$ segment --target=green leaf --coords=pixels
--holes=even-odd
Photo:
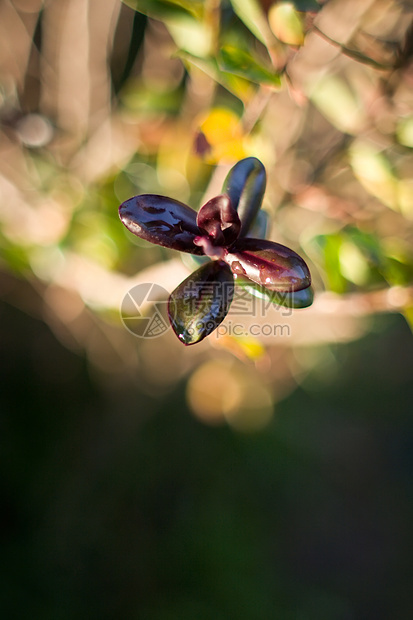
[[[125,4],[133,9],[150,17],[156,18],[162,21],[166,19],[190,15],[196,19],[200,19],[203,14],[203,10],[204,0],[122,0]]]
[[[341,294],[346,292],[349,286],[348,282],[341,272],[340,251],[342,244],[342,236],[338,233],[334,233],[332,234],[315,236],[314,242],[316,249],[320,252],[327,281],[328,288],[332,291]]]
[[[181,283],[171,294],[168,303],[168,314],[171,325],[175,333],[181,342],[186,345],[191,345],[199,342],[211,333],[221,324],[228,312],[234,293],[234,280],[230,268],[220,261],[213,261],[202,266]]]
[[[315,85],[310,95],[311,99],[320,112],[340,131],[354,135],[359,133],[365,121],[364,113],[362,107],[346,82],[341,77],[331,75],[322,77]]]
[[[129,6],[135,10],[148,16],[162,21],[167,27],[177,46],[191,53],[202,56],[207,55],[210,51],[212,40],[212,32],[209,24],[203,19],[204,15],[204,0],[122,0]]]
[[[188,64],[196,67],[201,70],[207,75],[243,101],[246,99],[251,92],[251,88],[256,88],[249,80],[227,72],[221,71],[218,66],[216,58],[212,57],[202,58],[194,54],[188,52],[182,49],[175,54]]]
[[[188,15],[175,19],[169,19],[164,21],[169,30],[178,48],[182,49],[190,53],[200,57],[206,57],[210,52],[213,40],[213,34],[212,30],[207,23],[198,21]]]
[[[272,304],[289,308],[299,309],[309,307],[313,302],[314,296],[314,292],[311,286],[308,287],[299,291],[291,292],[271,291],[241,275],[235,275],[235,283],[240,286],[249,293],[257,298],[265,300]]]
[[[218,57],[218,65],[221,70],[244,78],[259,84],[265,84],[280,87],[281,82],[280,75],[275,73],[263,66],[247,52],[231,46],[225,46],[220,51]]]
[[[396,135],[399,143],[410,148],[413,148],[413,116],[406,116],[408,117],[401,118],[398,122],[396,130]]]
[[[317,12],[321,10],[321,7],[319,3],[315,0],[290,0],[291,4],[293,4],[296,10],[302,12]]]
[[[372,195],[379,199],[385,205],[395,210],[399,209],[398,183],[390,162],[386,155],[374,145],[360,140],[354,143],[349,150],[350,164],[356,177],[366,190]]]
[[[292,2],[282,2],[272,6],[269,12],[268,18],[271,29],[279,40],[289,45],[298,46],[302,45],[304,41],[303,17],[295,8]]]
[[[263,11],[257,0],[230,0],[234,11],[245,25],[255,36],[259,40],[266,46],[271,42],[273,38],[267,20]]]

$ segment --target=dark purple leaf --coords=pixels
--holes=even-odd
[[[285,291],[292,292],[307,288],[311,283],[311,278],[309,270],[305,262],[297,253],[285,246],[271,241],[248,238],[241,238],[234,244],[224,259],[231,267],[234,274],[242,275],[270,290]]]
[[[224,319],[229,309],[234,294],[234,280],[230,267],[221,261],[213,261],[202,266],[181,283],[171,294],[168,303],[168,316],[173,329],[178,338],[186,345],[191,345],[199,342],[216,329]]]
[[[130,232],[147,241],[169,248],[195,254],[202,255],[203,251],[201,247],[194,244],[194,239],[202,234],[196,223],[196,212],[186,205],[180,202],[167,197],[150,194],[143,194],[130,198],[119,207],[119,215],[122,222]]]
[[[228,194],[231,200],[232,205],[238,212],[241,222],[241,236],[245,236],[249,232],[250,228],[254,221],[261,206],[266,186],[266,173],[263,165],[256,157],[249,157],[241,160],[231,168],[223,185],[222,192]]]
[[[214,245],[221,246],[227,246],[232,244],[237,238],[240,232],[241,224],[239,217],[236,211],[232,206],[231,201],[228,195],[223,194],[213,198],[203,205],[200,209],[197,216],[197,226],[207,232]]]

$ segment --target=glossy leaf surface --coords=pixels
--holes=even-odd
[[[216,329],[224,319],[228,311],[233,298],[234,290],[234,279],[230,268],[220,261],[213,261],[202,266],[179,285],[170,296],[168,304],[168,314],[171,325],[179,340],[186,345],[191,345],[199,342]]]
[[[152,243],[176,250],[198,254],[203,254],[203,249],[194,244],[194,239],[203,233],[196,224],[196,212],[181,202],[166,197],[153,194],[143,194],[130,198],[119,207],[119,217],[128,230],[137,236]]]
[[[307,288],[311,283],[311,278],[309,270],[305,262],[297,253],[285,246],[271,241],[248,238],[244,238],[237,241],[225,257],[225,261],[230,265],[234,274],[243,275],[270,290],[274,290],[292,292]]]
[[[266,173],[263,165],[256,157],[248,157],[235,164],[228,174],[223,185],[222,192],[229,195],[232,205],[238,212],[241,222],[241,229],[240,236],[245,236],[249,231],[257,215],[261,206],[266,186]]]
[[[228,195],[223,194],[213,198],[203,205],[200,209],[197,216],[197,221],[198,227],[206,231],[216,245],[226,246],[232,244],[237,238],[240,232],[241,224],[237,211],[232,206],[231,201]]]
[[[260,299],[263,299],[274,305],[297,309],[309,307],[313,302],[314,296],[314,292],[311,286],[294,292],[280,291],[271,291],[260,285],[250,280],[244,276],[235,276],[235,280],[236,284],[241,286],[245,290],[252,295]]]

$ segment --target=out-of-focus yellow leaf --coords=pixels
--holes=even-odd
[[[209,163],[222,162],[232,162],[245,157],[246,153],[244,143],[244,137],[239,117],[231,110],[224,108],[215,108],[199,119],[199,127],[205,137],[210,149],[206,159]]]
[[[397,127],[396,133],[399,143],[405,146],[413,148],[413,116],[409,116],[409,117],[401,119],[400,120]]]
[[[212,45],[213,37],[212,30],[203,22],[198,22],[190,17],[183,16],[178,18],[172,18],[165,21],[172,36],[178,47],[198,57],[205,57],[210,53]]]
[[[366,190],[381,201],[385,205],[396,210],[398,209],[398,182],[391,168],[390,163],[383,153],[376,149],[371,145],[360,141],[355,143],[349,151],[350,161],[354,174]]]
[[[303,19],[301,15],[295,8],[292,2],[282,2],[271,6],[268,16],[269,24],[272,31],[279,40],[289,45],[296,46],[301,46],[304,41]]]
[[[352,134],[357,134],[360,130],[364,122],[364,113],[356,99],[347,84],[343,80],[336,76],[329,76],[320,80],[313,89],[310,94],[310,98],[323,115],[336,127],[341,131]]]
[[[413,179],[403,179],[398,182],[398,190],[399,206],[402,213],[405,217],[409,219],[413,219]]]

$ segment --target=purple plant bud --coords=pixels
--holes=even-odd
[[[150,194],[144,194],[130,198],[119,207],[119,215],[122,222],[130,232],[143,239],[152,243],[176,250],[202,255],[204,250],[198,245],[194,244],[194,239],[204,233],[196,225],[196,212],[186,205],[180,202],[167,197]]]
[[[241,238],[233,245],[224,258],[225,262],[229,264],[234,274],[242,275],[270,290],[294,292],[307,288],[311,283],[311,278],[309,270],[305,262],[297,253],[285,246],[271,241],[249,238]]]
[[[206,231],[213,244],[219,246],[227,246],[232,244],[238,237],[241,227],[241,223],[238,215],[236,211],[232,206],[229,196],[225,194],[222,194],[213,198],[203,205],[200,209],[197,216],[197,223],[199,227]]]

